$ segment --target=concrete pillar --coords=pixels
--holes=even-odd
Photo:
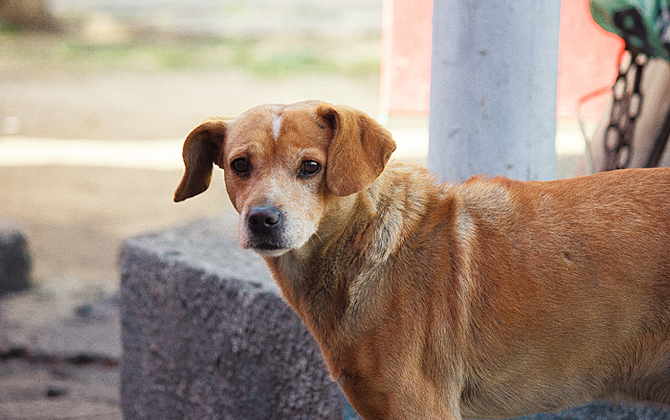
[[[560,0],[439,0],[434,2],[431,80],[429,167],[445,180],[459,181],[475,174],[503,175],[520,180],[547,180],[556,178],[555,128]]]

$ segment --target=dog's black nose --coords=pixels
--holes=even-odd
[[[268,234],[281,224],[281,214],[275,207],[258,207],[250,210],[247,220],[248,227],[253,233],[259,235]]]

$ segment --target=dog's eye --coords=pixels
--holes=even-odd
[[[321,164],[312,160],[308,160],[301,163],[299,170],[299,174],[298,175],[302,177],[306,177],[314,175],[318,173],[321,169]]]
[[[241,176],[248,175],[251,170],[251,165],[246,159],[242,158],[238,158],[233,161],[230,166],[231,168],[236,174]]]

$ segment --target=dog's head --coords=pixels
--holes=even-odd
[[[340,197],[346,197],[366,189],[381,173],[396,146],[389,132],[364,113],[344,106],[333,106],[322,102],[311,101],[288,105],[266,105],[254,108],[233,120],[209,119],[189,133],[183,147],[185,172],[173,199],[178,202],[204,192],[209,187],[214,163],[224,169],[226,189],[235,208],[240,213],[239,238],[241,245],[269,257],[278,256],[289,250],[301,248],[317,231],[324,216]]]

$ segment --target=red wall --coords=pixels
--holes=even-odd
[[[579,99],[600,88],[611,86],[615,81],[617,74],[618,57],[623,47],[623,40],[617,36],[605,31],[594,22],[590,14],[587,0],[562,0],[560,32],[559,37],[559,66],[557,100],[557,117],[574,117],[576,104]],[[598,119],[602,113],[610,94],[606,93],[584,103],[581,114],[591,119]]]
[[[432,27],[432,0],[384,0],[382,14],[382,57],[380,83],[380,110],[391,115],[427,116],[429,111],[430,91],[430,74]]]

